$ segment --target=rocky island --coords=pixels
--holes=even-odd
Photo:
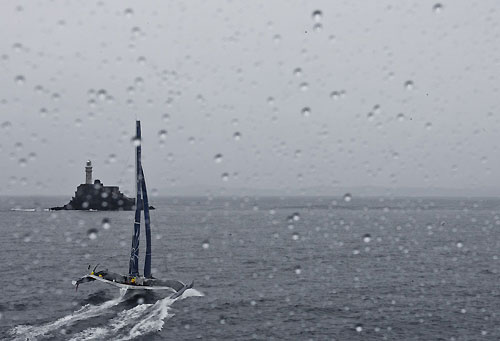
[[[52,207],[51,210],[131,210],[135,209],[135,199],[129,198],[122,193],[120,191],[118,186],[105,186],[97,178],[92,184],[92,164],[90,160],[86,164],[85,170],[86,174],[86,182],[78,186],[74,196],[69,203],[59,207]],[[149,209],[153,209],[151,205]]]

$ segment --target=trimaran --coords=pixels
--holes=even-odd
[[[136,121],[136,136],[134,140],[136,147],[136,205],[134,225],[134,231],[131,250],[128,275],[122,275],[105,270],[97,271],[97,266],[88,274],[73,282],[77,290],[79,284],[97,280],[124,289],[149,290],[169,290],[174,292],[169,298],[176,298],[182,295],[186,290],[193,287],[193,282],[188,285],[176,280],[164,280],[153,278],[151,271],[151,236],[149,206],[144,174],[141,162],[141,130],[140,121]],[[144,211],[145,228],[146,238],[146,249],[144,271],[143,277],[139,273],[139,243],[141,222],[141,210]]]

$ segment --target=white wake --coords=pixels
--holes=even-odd
[[[181,296],[175,299],[166,298],[158,300],[155,304],[140,304],[130,309],[121,311],[114,317],[106,322],[108,324],[88,328],[72,336],[70,340],[77,341],[101,339],[112,340],[130,340],[154,332],[160,331],[163,327],[165,321],[175,315],[170,312],[172,304],[176,301],[195,296],[205,296],[196,289],[187,289]],[[120,297],[97,306],[86,305],[72,314],[52,322],[39,326],[27,326],[23,325],[15,327],[11,332],[11,335],[18,336],[13,340],[18,340],[35,339],[75,322],[97,316],[112,307],[123,301],[123,297],[126,291],[122,289]]]
[[[103,312],[123,301],[126,290],[120,288],[120,295],[118,298],[105,302],[100,305],[93,305],[87,304],[71,314],[54,321],[38,326],[24,325],[20,325],[13,328],[9,333],[15,338],[12,340],[32,340],[50,333],[62,327],[70,325],[76,321],[88,319],[99,315]]]

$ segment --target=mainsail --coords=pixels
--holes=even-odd
[[[152,254],[151,245],[151,233],[150,224],[149,205],[146,186],[145,178],[143,170],[141,165],[141,184],[143,200],[144,216],[145,223],[146,241],[146,250],[144,270],[144,278],[152,278],[151,269],[151,252]]]

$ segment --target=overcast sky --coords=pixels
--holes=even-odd
[[[276,189],[286,194],[308,188],[364,187],[477,188],[500,187],[499,127],[500,2],[496,1],[383,1],[1,1],[0,6],[0,146],[1,160],[0,194],[58,194],[70,196],[85,178],[85,160],[92,159],[95,176],[108,185],[118,185],[129,193],[133,190],[133,137],[136,118],[142,120],[144,168],[148,185],[159,196],[206,188]]]

